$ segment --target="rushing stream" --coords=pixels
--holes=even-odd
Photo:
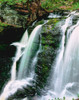
[[[63,98],[65,95],[66,99],[67,100],[72,100],[72,98],[77,98],[77,94],[79,93],[79,56],[79,21],[77,21],[74,25],[73,23],[73,19],[74,17],[77,13],[74,11],[69,14],[65,20],[64,18],[64,24],[60,25],[61,37],[62,37],[61,40],[60,45],[58,50],[57,55],[53,63],[52,62],[51,70],[49,74],[49,77],[47,81],[48,84],[44,87],[49,89],[46,90],[46,94],[42,93],[41,92],[41,96],[36,95],[32,100],[51,100],[57,98]],[[11,78],[4,88],[0,97],[0,100],[8,100],[20,89],[22,92],[23,90],[23,89],[33,85],[32,81],[36,80],[36,76],[35,69],[38,59],[38,56],[41,51],[41,31],[44,24],[43,25],[39,25],[36,27],[34,29],[31,33],[31,34],[28,38],[28,34],[27,29],[19,43],[17,42],[10,44],[16,46],[17,50],[15,55],[11,71]],[[52,14],[48,17],[50,18],[61,17],[56,15]],[[18,72],[16,69],[18,60],[20,62]],[[26,99],[19,99],[22,100],[29,100],[29,98],[24,98]],[[9,100],[18,100],[13,97],[14,98]],[[47,23],[46,21],[45,25]],[[27,97],[27,96],[28,95],[24,96]],[[45,57],[44,59],[46,59]],[[62,21],[61,22],[62,24]],[[43,76],[42,77],[43,79]]]

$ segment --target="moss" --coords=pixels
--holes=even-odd
[[[49,34],[51,34],[51,31],[53,35],[53,31],[55,27],[56,27],[60,20],[63,20],[58,18],[52,18],[54,19],[49,19],[48,23],[47,24],[43,26],[42,30],[42,34],[46,34],[44,35]],[[51,39],[52,38],[51,35],[48,35],[48,38]]]
[[[42,21],[38,21],[35,25],[36,26],[42,24],[44,24],[44,20],[40,20]]]
[[[47,42],[44,40],[43,39],[42,44],[45,44]]]
[[[3,27],[0,27],[0,32],[1,32],[5,29]]]
[[[36,83],[37,82],[36,84],[37,88],[36,90],[38,95],[40,95],[41,89],[42,88],[44,88],[47,82],[47,81],[50,71],[52,64],[56,56],[57,52],[56,52],[59,46],[60,40],[60,36],[61,36],[58,28],[56,27],[58,26],[56,26],[60,19],[56,18],[52,19],[50,19],[47,24],[44,25],[43,28],[41,35],[42,35],[41,41],[42,47],[42,52],[38,55],[38,59],[37,66],[34,68],[36,68],[35,71],[37,75]],[[59,33],[56,32],[55,34],[55,30],[59,31],[57,32]],[[43,75],[43,79],[42,77]]]
[[[0,22],[0,31],[1,33],[4,29],[5,28],[9,25],[8,24]]]
[[[0,32],[3,31],[3,30],[5,26],[6,28],[7,24],[5,24],[1,22],[0,23]]]
[[[0,22],[0,26],[3,27],[7,27],[8,25],[8,24]]]
[[[56,23],[57,23],[61,20],[57,18],[52,18],[54,19],[49,19],[48,23],[47,24],[47,25],[51,25],[52,24],[56,25]]]

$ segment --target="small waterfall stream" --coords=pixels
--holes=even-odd
[[[27,47],[26,47],[24,52],[25,52],[26,55],[24,55],[21,61],[18,75],[18,79],[21,79],[26,78],[26,77],[28,73],[27,71],[28,67],[28,66],[31,67],[29,65],[31,64],[29,63],[32,56],[33,53],[34,55],[34,50],[36,47],[34,46],[39,45],[39,36],[42,26],[43,25],[40,25],[36,27],[32,32],[30,37],[28,41]],[[38,33],[38,34],[37,35],[37,33]],[[27,68],[27,69],[26,70],[26,68]]]
[[[34,70],[35,64],[37,63],[37,57],[41,49],[41,44],[39,44],[40,31],[41,32],[42,25],[39,25],[32,32],[29,39],[28,39],[28,33],[26,29],[26,31],[23,36],[21,40],[20,43],[17,42],[10,44],[13,45],[17,47],[17,51],[15,55],[14,62],[13,61],[12,70],[11,70],[11,78],[10,81],[7,84],[4,89],[0,97],[0,100],[5,100],[8,99],[8,97],[9,97],[17,92],[18,89],[23,89],[24,87],[27,87],[27,85],[32,85],[32,83],[29,82],[34,79],[34,76],[35,76],[35,72],[34,72],[35,70]],[[21,58],[21,56],[23,56],[20,64],[20,68],[18,73],[18,77],[16,76],[16,65],[18,60]],[[29,66],[30,68],[28,68],[28,65],[30,61],[30,57],[34,56],[32,60],[31,66]],[[35,56],[34,56],[34,52],[36,52],[37,51],[37,53],[35,54]],[[29,69],[30,69],[30,72],[28,76]],[[37,48],[37,45],[39,48]],[[21,50],[24,49],[24,50]],[[36,50],[36,51],[33,50]],[[37,49],[39,49],[37,50]],[[23,67],[21,68],[21,67]],[[36,49],[37,48],[37,49]],[[24,72],[25,71],[25,72]],[[20,80],[19,80],[20,79]]]
[[[2,94],[0,98],[0,100],[5,100],[10,94],[11,93],[11,94],[15,92],[17,89],[14,90],[13,88],[11,92],[10,90],[10,88],[13,86],[10,86],[14,84],[15,84],[16,76],[16,70],[17,62],[23,54],[23,53],[22,49],[26,47],[28,39],[28,34],[27,30],[26,30],[21,40],[19,41],[21,42],[17,42],[10,44],[16,46],[17,49],[14,59],[11,71],[11,78],[5,87]],[[16,86],[14,85],[16,87],[18,85],[19,81],[17,81],[16,84]],[[22,85],[26,82],[23,81],[21,85]],[[20,88],[19,86],[18,88]]]
[[[79,87],[79,86],[75,86],[76,84],[79,85],[79,79],[78,81],[79,75],[78,71],[79,69],[79,46],[78,48],[79,42],[79,30],[78,32],[79,28],[79,24],[73,31],[69,39],[67,44],[65,53],[62,66],[63,66],[62,69],[62,73],[61,71],[62,75],[61,77],[62,81],[60,85],[62,86],[62,90],[66,89],[65,93],[64,94],[64,95],[69,93],[66,92],[70,92],[71,96],[76,95],[78,91]]]
[[[26,30],[20,42],[17,42],[10,44],[16,46],[17,50],[15,56],[12,67],[11,74],[11,79],[12,81],[16,79],[16,64],[17,62],[23,54],[23,53],[22,49],[26,47],[27,45],[28,38],[28,34],[27,30]]]
[[[58,85],[61,81],[61,79],[59,79],[60,72],[61,70],[60,65],[61,67],[62,63],[63,59],[62,61],[64,54],[64,49],[65,45],[64,47],[65,43],[65,33],[68,26],[72,25],[72,16],[70,16],[65,20],[65,24],[62,26],[61,27],[62,38],[61,41],[59,51],[60,49],[60,51],[55,62],[57,64],[53,65],[55,66],[54,76],[53,74],[53,79],[52,83],[54,84],[55,82],[54,90],[55,88],[55,92],[59,92],[57,91],[61,92],[58,90],[61,88],[58,88]]]
[[[64,35],[67,28],[68,27],[71,25],[73,26],[71,26],[69,30],[67,30],[67,40],[68,38],[66,48],[64,49],[65,40],[63,41],[64,36],[62,36],[62,41],[64,42],[61,42],[62,47],[60,51],[58,59],[56,63],[54,75],[54,79],[53,81],[54,87],[53,89],[56,94],[58,97],[69,96],[74,97],[74,94],[77,95],[78,93],[78,91],[75,91],[77,89],[78,87],[77,88],[75,87],[75,90],[72,88],[74,87],[73,84],[74,82],[74,85],[75,85],[74,81],[75,82],[76,79],[76,84],[79,84],[77,83],[78,79],[79,75],[78,77],[78,71],[77,73],[79,64],[78,61],[79,63],[78,59],[79,61],[78,56],[79,58],[78,53],[79,53],[78,50],[78,46],[79,44],[78,39],[79,41],[78,37],[79,31],[78,32],[79,28],[78,26],[79,24],[79,20],[76,24],[76,25],[72,25],[72,19],[73,17],[73,15],[72,15],[66,19],[64,27],[65,25],[68,26],[62,29],[63,31],[64,29]],[[70,35],[70,37],[68,37],[69,33]],[[67,89],[69,88],[69,90],[65,90]],[[57,62],[59,61],[60,63]],[[75,14],[74,12],[73,14]],[[62,57],[61,55],[62,53]],[[74,92],[73,94],[73,90]]]

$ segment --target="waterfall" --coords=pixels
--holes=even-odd
[[[29,81],[33,80],[33,79],[35,75],[34,69],[37,62],[37,57],[41,49],[41,42],[39,45],[40,37],[39,39],[40,35],[40,34],[42,26],[43,25],[38,25],[32,32],[28,40],[28,34],[27,29],[23,36],[21,40],[19,41],[21,42],[17,42],[10,44],[15,46],[17,47],[17,51],[15,55],[12,67],[11,74],[11,78],[10,80],[6,85],[0,97],[0,100],[5,100],[16,93],[19,89],[23,90],[25,86],[26,89],[28,85],[30,86],[33,84]],[[22,58],[21,61],[21,62],[19,66],[20,67],[19,70],[18,74],[16,74],[16,70],[17,62],[20,58]],[[30,68],[30,73],[29,71]],[[31,58],[32,56],[32,60]]]
[[[78,48],[79,42],[79,33],[78,29],[79,31],[79,26],[77,26],[73,31],[69,39],[67,44],[65,53],[62,66],[63,66],[62,69],[62,76],[61,77],[62,81],[60,85],[62,85],[62,90],[66,89],[65,93],[63,94],[68,94],[67,91],[71,93],[73,95],[71,95],[72,97],[75,93],[75,95],[78,94],[79,90],[79,87],[74,85],[77,85],[75,84],[79,85],[79,79],[78,81],[79,75],[78,71],[79,69],[79,46]],[[77,90],[75,89],[74,91],[74,87],[78,89]],[[69,87],[69,84],[73,84],[71,85]]]
[[[16,78],[16,64],[17,62],[23,54],[23,53],[22,49],[26,47],[28,39],[28,34],[27,30],[26,30],[21,40],[19,41],[21,42],[17,42],[10,44],[16,46],[17,48],[17,49],[14,59],[11,72],[11,80],[15,80]]]
[[[15,81],[16,83],[17,84],[18,84],[19,81],[16,82],[15,79],[16,81],[16,70],[17,62],[23,54],[23,53],[22,49],[26,47],[28,39],[28,34],[27,30],[26,30],[21,40],[19,41],[21,42],[15,42],[10,45],[12,45],[16,46],[17,49],[14,59],[12,66],[11,73],[11,78],[5,87],[0,97],[0,100],[5,100],[5,98],[6,98],[11,94],[9,93],[13,94],[16,90],[17,92],[17,89],[13,90],[13,88],[10,92],[10,89],[14,83]],[[19,89],[22,84],[23,86],[23,83],[26,83],[23,81],[21,85],[19,87]],[[16,85],[16,86],[17,86],[17,85]]]
[[[28,76],[32,78],[32,80],[35,76],[35,66],[37,62],[38,58],[38,55],[41,51],[41,42],[40,42],[38,51],[37,51],[35,56],[34,57],[30,66],[30,68],[31,68]]]
[[[73,18],[75,14],[75,11],[69,14],[65,20],[64,18],[64,24],[62,25],[58,25],[60,26],[61,36],[62,37],[61,40],[60,45],[58,50],[57,55],[51,67],[50,76],[49,74],[48,81],[49,81],[45,88],[49,90],[45,91],[46,94],[43,95],[41,92],[42,96],[38,96],[37,92],[35,95],[36,96],[32,98],[30,97],[31,100],[52,100],[52,99],[55,100],[55,98],[63,98],[65,95],[66,99],[67,100],[72,100],[73,97],[76,98],[76,96],[79,92],[79,79],[78,81],[79,75],[79,37],[79,21],[77,21],[77,23],[73,25]],[[29,86],[33,87],[33,82],[37,81],[36,80],[36,76],[35,69],[38,60],[38,56],[41,51],[41,35],[40,35],[42,28],[42,26],[47,23],[47,19],[43,25],[40,25],[39,25],[33,29],[28,39],[28,34],[27,29],[25,32],[20,42],[15,42],[10,45],[16,46],[17,50],[16,51],[14,59],[13,57],[13,62],[11,70],[11,78],[4,88],[2,93],[0,97],[0,100],[6,100],[10,97],[14,97],[12,100],[17,100],[15,96],[15,94],[19,91],[20,91],[26,94],[25,95],[22,99],[19,100],[28,100],[27,91],[23,92],[25,88],[28,92],[28,88]],[[59,16],[51,14],[47,17],[50,18],[60,18],[60,16]],[[18,67],[20,67],[16,71],[17,63],[19,61]],[[37,86],[34,87],[37,89]],[[40,83],[36,84],[37,85]],[[42,65],[41,67],[43,67]],[[31,89],[30,87],[29,89]]]
[[[48,90],[46,94],[47,95],[44,95],[37,100],[46,100],[50,99],[51,100],[51,99],[55,100],[55,98],[61,98],[66,97],[66,100],[72,100],[72,98],[77,98],[77,94],[79,94],[79,78],[78,80],[79,76],[79,20],[74,26],[72,23],[73,18],[75,14],[75,12],[72,12],[72,13],[68,15],[65,21],[64,26],[63,24],[60,28],[62,36],[61,43],[60,41],[60,46],[58,52],[58,53],[54,62],[52,66],[52,67],[48,81],[50,81],[49,86],[47,86],[45,87],[49,89]]]
[[[68,30],[66,34],[67,34],[67,44],[64,50],[65,39],[64,41],[65,37],[64,35],[67,28],[68,26],[69,28],[69,23],[71,23],[70,25],[72,24],[72,20],[73,16],[72,15],[66,19],[64,27],[65,26],[67,26],[61,29],[64,30],[62,38],[62,41],[60,46],[61,48],[59,55],[57,57],[55,68],[55,69],[52,82],[54,86],[53,85],[54,89],[53,87],[54,94],[55,92],[58,97],[62,97],[66,95],[67,96],[71,96],[71,97],[73,96],[74,98],[74,94],[76,95],[78,94],[78,90],[77,88],[79,87],[76,88],[75,84],[78,84],[78,78],[79,76],[77,70],[78,72],[79,60],[78,62],[79,58],[78,58],[79,56],[78,55],[79,51],[78,53],[79,48],[78,50],[79,41],[78,36],[79,38],[78,33],[79,35],[78,31],[79,29],[78,24],[79,26],[79,21],[75,24],[77,25],[72,25],[69,30]],[[76,89],[74,90],[74,86]],[[74,92],[73,94],[73,90]]]
[[[61,66],[64,53],[65,37],[65,33],[68,26],[72,24],[72,16],[70,16],[65,20],[65,24],[62,26],[61,27],[62,38],[61,41],[59,51],[60,49],[59,55],[58,53],[57,58],[55,62],[55,63],[54,67],[55,65],[55,71],[54,72],[52,84],[56,83],[55,84],[54,88],[56,93],[58,91],[59,91],[60,88],[56,87],[59,85],[57,84],[61,82],[60,78],[59,80],[60,70],[61,70],[59,66]]]
[[[33,55],[35,50],[33,49],[36,49],[36,45],[39,45],[39,36],[42,26],[43,25],[40,25],[36,27],[32,32],[30,37],[28,41],[27,48],[26,46],[24,53],[25,51],[25,55],[23,56],[21,61],[19,70],[18,75],[18,79],[22,79],[27,77],[25,76],[29,73],[27,72],[28,66],[30,68],[29,64],[30,66],[30,60],[32,56]],[[38,34],[37,35],[37,33],[38,33]]]

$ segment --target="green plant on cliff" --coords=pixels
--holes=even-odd
[[[73,4],[72,9],[74,10],[75,9],[79,9],[79,2],[77,2]]]
[[[32,2],[40,3],[42,8],[46,9],[50,11],[50,10],[59,9],[67,9],[65,10],[69,9],[73,10],[74,9],[78,9],[79,7],[79,1],[77,0],[0,0],[0,3],[6,3],[10,5],[14,5],[14,4],[18,3],[22,4],[20,3],[25,4],[29,3],[30,4]]]
[[[41,6],[45,9],[49,10],[60,9],[71,10],[78,9],[79,7],[79,1],[77,0],[41,0]]]
[[[28,1],[26,0],[0,0],[0,3],[6,3],[10,5],[13,5],[17,3],[24,3]]]

